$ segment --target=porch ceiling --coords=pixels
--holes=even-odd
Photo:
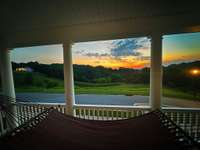
[[[48,0],[36,1],[32,0],[32,1],[7,0],[6,2],[0,2],[0,36],[1,46],[10,47],[18,47],[61,43],[68,39],[76,41],[98,40],[105,39],[148,35],[156,32],[160,32],[164,34],[168,34],[184,32],[200,31],[200,14],[198,1],[164,0],[68,0],[52,1]]]

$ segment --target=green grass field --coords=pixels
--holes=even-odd
[[[52,78],[40,73],[26,73],[28,72],[20,73],[14,72],[15,86],[16,92],[30,92],[51,93],[64,93],[64,84],[63,80]],[[94,94],[115,95],[125,95],[129,96],[138,95],[142,95],[146,96],[149,95],[149,85],[140,84],[136,84],[114,83],[97,83],[79,82],[75,82],[75,93],[78,94]],[[163,96],[183,99],[196,100],[200,100],[200,95],[196,96],[193,95],[192,92],[184,92],[179,89],[175,89],[164,87],[163,90]]]
[[[116,83],[102,84],[86,83],[80,82],[76,82],[75,89],[75,93],[78,94],[95,94],[114,95],[125,95],[129,96],[136,95],[142,95],[146,96],[149,95],[149,85],[137,84],[132,84]],[[170,97],[183,99],[196,100],[200,100],[200,96],[199,95],[197,96],[196,97],[189,93],[184,92],[178,89],[166,88],[165,86],[163,89],[163,96],[166,97]],[[64,93],[64,87],[62,86],[58,86],[56,87],[51,88],[37,87],[17,88],[16,87],[16,92],[33,92],[52,93]]]

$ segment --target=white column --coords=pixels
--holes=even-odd
[[[3,94],[9,97],[12,97],[14,102],[15,102],[15,97],[16,99],[15,92],[13,76],[12,66],[10,58],[10,50],[6,49],[0,49],[0,62],[1,74],[2,90]]]
[[[12,66],[10,58],[10,50],[6,49],[0,49],[0,68],[1,74],[0,72],[2,87],[2,91],[3,95],[10,97],[12,99],[9,99],[9,103],[15,103],[16,101],[15,91],[14,84],[13,75]],[[16,115],[17,112],[16,109],[15,105],[9,105],[8,110],[11,114]],[[15,128],[18,124],[17,125],[16,119],[11,119],[9,118],[11,122],[12,127],[10,128]]]
[[[152,109],[152,110],[159,109],[161,108],[161,104],[162,90],[162,35],[160,34],[153,34],[151,37],[151,60],[150,77],[150,101]]]
[[[74,85],[73,69],[72,56],[72,48],[71,50],[72,43],[70,41],[63,43],[63,49],[64,65],[64,86],[65,90],[66,106],[66,114],[73,116],[74,115],[73,112],[74,112],[73,110],[73,106],[75,103]]]

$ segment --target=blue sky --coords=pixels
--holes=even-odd
[[[107,67],[117,68],[122,67],[133,68],[137,68],[148,67],[150,62],[150,40],[145,37],[137,38],[122,39],[102,41],[85,42],[73,44],[72,48],[73,54],[73,64],[82,64],[96,66],[101,65]],[[170,35],[163,37],[163,63],[168,64],[199,60],[200,60],[200,33],[192,33],[188,34]],[[11,56],[12,61],[18,62],[22,62],[37,61],[41,63],[45,63],[49,64],[54,63],[63,63],[63,58],[62,45],[50,45],[48,46],[39,46],[33,47],[17,48],[12,51]]]

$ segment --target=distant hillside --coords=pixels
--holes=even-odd
[[[100,83],[125,82],[123,83],[134,83],[149,84],[150,74],[150,69],[148,68],[144,68],[140,70],[134,69],[121,68],[119,69],[114,69],[102,67],[103,66],[94,67],[87,65],[74,65],[74,77],[75,81],[81,82]],[[175,87],[179,87],[183,89],[187,89],[198,90],[200,89],[200,77],[196,77],[191,75],[189,71],[194,68],[200,68],[200,60],[195,62],[184,63],[178,64],[174,64],[164,67],[163,68],[163,82],[164,86]],[[28,63],[13,63],[13,68],[14,70],[19,67],[29,67],[33,69],[35,73],[36,72],[44,74],[47,77],[56,78],[62,80],[63,80],[63,64],[40,64],[37,62],[30,62]]]
[[[127,82],[125,81],[131,82],[129,81],[137,82],[141,82],[145,83],[149,81],[148,77],[149,75],[149,69],[145,68],[141,70],[122,68],[118,69],[104,68],[105,67],[99,66],[95,67],[87,65],[73,65],[74,67],[74,77],[75,81],[86,82],[91,82],[98,83],[105,82],[103,83],[112,82]],[[33,72],[37,72],[47,75],[45,76],[61,79],[63,80],[63,64],[40,64],[37,62],[30,62],[28,63],[13,63],[13,70],[16,70],[16,68],[25,67],[29,67],[31,68],[35,71]],[[130,77],[134,74],[134,78]]]
[[[63,81],[55,78],[52,78],[48,77],[44,74],[36,72],[14,72],[14,76],[15,86],[19,88],[19,87],[22,88],[28,88],[32,87],[31,88],[35,87],[44,88],[63,87],[64,85]]]

